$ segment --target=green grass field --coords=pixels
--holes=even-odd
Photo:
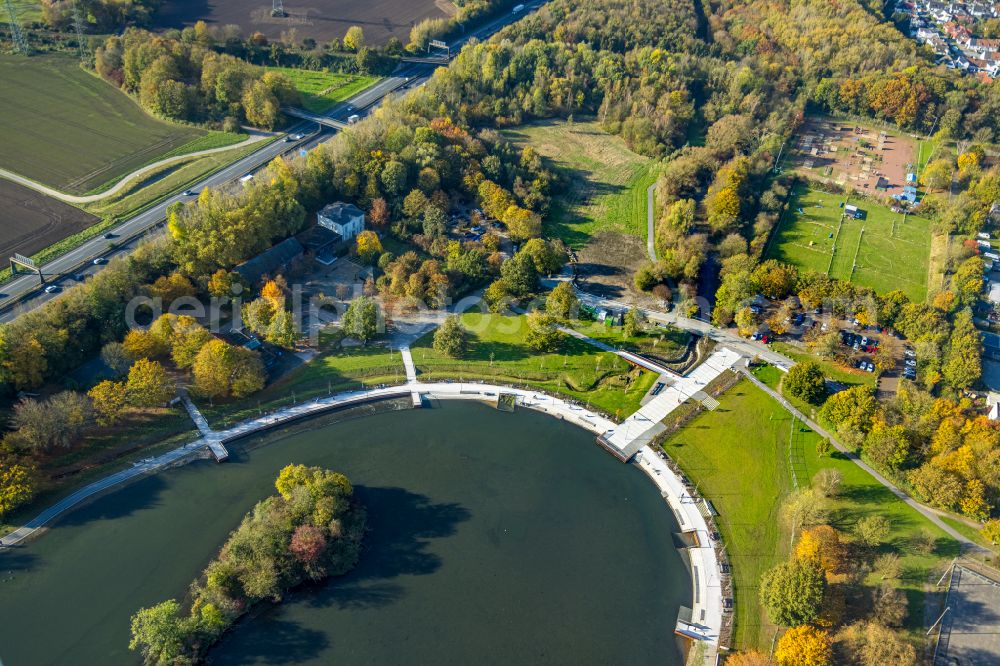
[[[117,193],[99,201],[80,206],[85,210],[99,216],[115,215],[121,217],[131,215],[164,197],[173,194],[198,181],[215,171],[265,146],[270,141],[263,141],[246,146],[205,156],[193,158],[188,161],[165,165],[148,173],[146,177],[137,179]]]
[[[205,130],[163,122],[148,115],[130,98],[109,84],[82,69],[75,58],[50,55],[28,57],[0,56],[0,87],[17,93],[0,95],[0,113],[8,127],[16,127],[17,131],[7,132],[0,144],[0,166],[47,185],[75,194],[85,193],[101,186],[207,134]]]
[[[41,4],[36,0],[11,0],[20,21],[23,26],[34,22],[40,22],[42,19],[42,11]],[[5,7],[0,13],[0,22],[8,22],[8,17]]]
[[[678,328],[670,327],[648,326],[646,331],[630,337],[625,336],[623,327],[619,326],[609,328],[602,322],[579,321],[573,324],[573,328],[594,339],[617,348],[655,356],[666,359],[672,359],[682,355],[688,343],[691,334]]]
[[[839,454],[821,458],[815,451],[820,436],[804,427],[768,395],[745,380],[721,396],[718,410],[703,413],[666,441],[663,447],[719,511],[719,527],[734,569],[736,630],[732,647],[769,649],[775,631],[759,603],[758,586],[762,573],[789,555],[792,535],[779,518],[779,505],[796,484],[804,488],[820,469],[831,467],[841,472],[843,479],[840,496],[830,502],[832,523],[838,529],[848,533],[860,517],[880,513],[892,522],[891,542],[882,548],[900,555],[903,569],[898,584],[910,600],[906,627],[916,635],[924,625],[923,589],[932,572],[941,571],[958,552],[957,544],[856,465]],[[936,539],[934,552],[925,556],[909,546],[913,540],[926,531]],[[879,583],[871,575],[863,584],[873,587]]]
[[[384,383],[397,384],[405,382],[405,371],[400,353],[381,346],[367,346],[326,352],[293,370],[248,399],[223,403],[217,405],[199,404],[200,408],[213,427],[220,428],[258,415],[261,409],[265,411],[286,407],[298,402],[320,396]]]
[[[379,77],[351,75],[291,68],[269,67],[269,70],[276,71],[286,75],[291,79],[295,86],[302,94],[304,108],[314,113],[321,113],[336,104],[348,99],[377,82]]]
[[[475,379],[532,386],[550,392],[563,394],[591,405],[615,417],[624,418],[638,409],[640,401],[656,379],[654,373],[634,371],[628,363],[615,354],[606,352],[570,336],[563,336],[559,350],[548,354],[532,351],[524,342],[527,327],[523,316],[505,316],[470,312],[462,315],[462,322],[470,334],[470,350],[464,359],[454,360],[432,349],[432,332],[426,335],[411,346],[419,377],[426,380],[445,379]]]
[[[768,250],[768,257],[875,289],[879,294],[901,288],[913,301],[924,301],[927,294],[931,236],[931,221],[917,216],[892,213],[886,206],[867,200],[823,192],[800,182],[795,186],[786,212],[780,222]],[[854,204],[867,213],[863,220],[841,218],[844,202]]]
[[[621,138],[604,133],[598,122],[576,122],[548,121],[518,127],[504,132],[505,136],[522,146],[530,145],[557,167],[567,180],[568,187],[564,194],[556,197],[545,222],[545,234],[563,239],[569,245],[579,248],[594,234],[601,231],[616,231],[646,238],[646,189],[656,181],[659,170],[656,162],[630,151]]]

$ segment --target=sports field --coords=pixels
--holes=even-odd
[[[869,287],[880,293],[901,289],[914,301],[924,301],[927,294],[931,236],[931,224],[929,220],[916,216],[893,213],[889,208],[866,199],[852,198],[848,195],[826,193],[800,182],[794,188],[786,211],[768,249],[767,257]],[[843,217],[844,204],[854,204],[865,213],[862,220]]]
[[[304,108],[314,113],[321,113],[338,103],[350,98],[378,81],[378,77],[341,74],[320,71],[290,68],[270,67],[269,70],[280,72],[288,77],[302,94]]]
[[[7,128],[0,143],[0,166],[43,184],[74,194],[86,193],[206,135],[205,130],[166,123],[145,114],[135,102],[112,86],[80,68],[76,58],[50,55],[28,57],[0,56],[0,114]]]
[[[564,178],[567,186],[563,193],[555,198],[550,213],[545,221],[547,235],[559,237],[572,247],[581,248],[596,232],[615,231],[646,239],[646,189],[655,181],[658,174],[657,163],[628,149],[622,138],[605,133],[597,122],[577,122],[548,121],[521,126],[503,133],[520,146],[531,146],[556,167]]]

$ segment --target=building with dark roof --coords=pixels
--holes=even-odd
[[[335,202],[327,205],[318,212],[317,219],[318,226],[325,228],[338,234],[343,241],[349,241],[353,239],[364,229],[365,221],[365,213],[355,205],[341,202]]]
[[[234,270],[245,282],[254,285],[258,283],[264,275],[274,276],[292,261],[303,254],[304,248],[297,238],[291,237],[281,242],[262,253],[238,266]]]

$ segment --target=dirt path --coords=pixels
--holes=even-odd
[[[82,204],[94,202],[113,196],[129,185],[131,181],[165,165],[248,146],[274,136],[274,134],[252,130],[249,137],[245,140],[235,144],[188,153],[159,160],[122,177],[114,186],[103,192],[97,194],[80,196],[67,194],[55,189],[33,181],[8,170],[0,168],[0,178],[4,178],[61,201],[71,204]]]

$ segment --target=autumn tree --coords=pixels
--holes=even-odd
[[[378,334],[378,316],[379,312],[377,303],[371,298],[364,296],[360,296],[352,301],[344,315],[342,325],[344,332],[348,335],[357,339],[366,344]]]
[[[832,648],[828,632],[806,625],[792,627],[779,639],[775,652],[775,656],[780,666],[829,666],[832,662]]]
[[[809,361],[804,361],[793,366],[784,377],[782,383],[782,390],[792,397],[799,398],[811,404],[820,404],[826,396],[825,379],[822,369],[817,362]]]
[[[0,453],[0,518],[14,509],[30,500],[35,495],[36,483],[34,468],[29,464],[20,462],[12,455]]]
[[[468,345],[467,334],[457,315],[449,315],[435,332],[433,338],[433,349],[452,358],[460,358],[465,354]]]
[[[390,220],[390,212],[389,207],[385,199],[381,197],[377,197],[372,201],[367,220],[370,225],[379,228],[385,228],[388,224]]]
[[[199,352],[192,367],[195,392],[205,397],[214,398],[230,396],[239,398],[248,396],[262,389],[267,378],[259,353],[240,347],[236,347],[218,339],[214,339],[205,345]]]
[[[125,382],[105,380],[92,387],[88,393],[93,405],[98,421],[101,425],[112,425],[122,418],[127,405],[127,391]]]
[[[343,39],[343,44],[345,48],[354,51],[360,51],[366,44],[363,28],[359,26],[354,25],[349,27]]]
[[[102,361],[112,372],[116,376],[121,376],[125,374],[132,365],[133,360],[122,343],[112,341],[106,344],[102,347],[100,356]]]
[[[43,452],[56,448],[68,448],[76,442],[88,424],[92,415],[92,405],[86,395],[70,391],[63,391],[42,402],[31,398],[24,399],[14,405],[10,423],[17,431],[8,437],[14,442],[32,450]]]
[[[883,516],[875,514],[863,517],[855,524],[854,531],[855,535],[861,543],[871,547],[877,546],[883,543],[889,536],[891,532],[891,525],[888,520]]]
[[[548,313],[561,320],[567,320],[575,318],[579,309],[579,300],[575,293],[571,284],[567,282],[560,282],[556,286],[547,296],[545,309]]]
[[[294,349],[300,337],[295,322],[293,314],[285,309],[281,309],[275,313],[265,331],[264,336],[267,341],[278,346],[288,349]]]
[[[361,262],[367,265],[373,265],[383,251],[382,245],[376,233],[370,230],[364,230],[357,235],[356,240],[356,252]]]
[[[126,352],[133,360],[162,358],[169,353],[168,343],[147,331],[136,329],[132,329],[126,335],[123,342],[123,346]]]
[[[844,549],[838,530],[828,525],[821,525],[803,530],[795,547],[795,556],[799,558],[811,558],[817,560],[828,574],[837,573],[843,566]]]
[[[773,623],[790,626],[812,622],[818,617],[826,587],[826,578],[822,567],[818,559],[805,558],[792,560],[778,564],[763,575],[760,585],[760,594],[761,600]]]
[[[529,347],[537,351],[553,351],[558,345],[560,334],[556,327],[557,323],[555,318],[551,315],[537,311],[533,311],[527,315],[526,321],[528,329],[525,340]]]
[[[175,387],[163,366],[157,361],[141,358],[130,369],[126,383],[126,394],[128,404],[135,407],[157,407],[165,405],[175,393]]]

